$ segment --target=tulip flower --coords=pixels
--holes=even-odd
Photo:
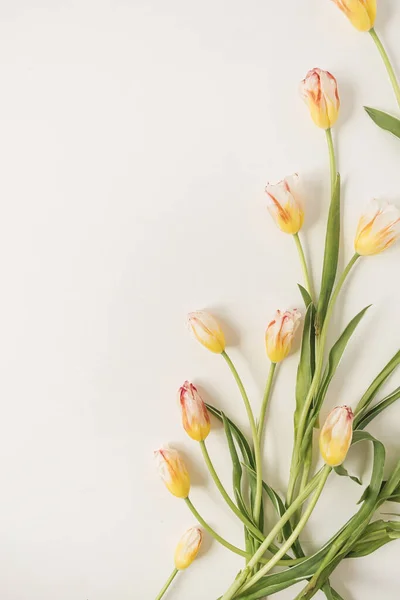
[[[224,334],[217,320],[210,314],[204,311],[196,311],[198,312],[193,312],[188,315],[188,325],[189,329],[200,343],[212,352],[220,354],[225,351],[225,339]]]
[[[276,363],[280,362],[287,357],[291,349],[295,333],[299,325],[299,321],[301,318],[301,313],[296,309],[284,312],[277,311],[274,318],[269,324],[267,328],[265,337],[266,341],[266,348],[267,354],[272,363]]]
[[[319,441],[320,451],[323,459],[327,465],[334,467],[341,465],[344,461],[346,457],[351,444],[353,433],[353,425],[354,415],[350,407],[342,406],[336,408],[329,414],[321,431]]]
[[[363,32],[370,31],[374,26],[377,10],[377,4],[376,0],[332,0],[348,18],[355,28]]]
[[[198,554],[202,541],[203,533],[202,535],[202,530],[197,527],[194,527],[190,529],[183,535],[178,544],[175,551],[175,566],[177,570],[184,570],[190,566]]]
[[[163,448],[158,450],[154,454],[157,462],[160,475],[168,490],[176,497],[185,499],[188,497],[190,489],[190,478],[185,464],[179,452],[171,448]]]
[[[327,130],[333,126],[337,120],[340,106],[340,101],[338,91],[337,82],[334,76],[328,72],[315,68],[309,72],[301,84],[300,91],[302,97],[308,106],[313,120],[316,125],[321,128]]]
[[[400,236],[400,210],[391,204],[372,200],[365,212],[360,218],[355,239],[355,249],[358,255],[364,256],[378,254],[391,246]]]
[[[268,199],[268,210],[278,226],[284,232],[290,234],[296,234],[301,229],[304,219],[304,214],[299,192],[299,176],[295,174],[274,185],[268,183],[266,187],[266,191]]]
[[[193,383],[186,381],[178,392],[178,396],[179,404],[181,409],[183,426],[185,430],[192,439],[196,441],[204,441],[210,433],[210,418],[205,404]]]

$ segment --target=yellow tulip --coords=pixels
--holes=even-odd
[[[183,570],[189,567],[196,557],[199,551],[202,541],[202,531],[197,526],[190,529],[183,535],[178,544],[175,551],[175,566],[177,570]]]
[[[276,363],[280,362],[286,358],[290,351],[292,346],[293,340],[301,318],[301,313],[296,309],[284,312],[277,311],[274,318],[268,325],[265,336],[267,354],[272,363]]]
[[[269,200],[268,205],[268,210],[278,226],[284,232],[290,234],[296,234],[301,229],[304,219],[304,214],[299,192],[299,176],[295,174],[274,185],[268,183],[266,187],[266,192]]]
[[[376,0],[333,0],[340,10],[345,14],[356,29],[363,32],[369,31],[374,27],[377,10],[377,4]]]
[[[179,452],[171,448],[163,448],[156,451],[154,454],[157,461],[160,475],[168,490],[175,496],[179,498],[187,498],[190,490],[190,478],[185,464]]]
[[[205,404],[193,383],[186,381],[178,392],[178,399],[181,410],[183,427],[190,437],[196,441],[204,441],[210,433],[211,424],[210,423],[210,417]]]
[[[388,203],[372,200],[366,211],[360,218],[355,239],[355,249],[358,254],[364,256],[378,254],[391,246],[400,236],[400,210],[394,206]]]
[[[342,406],[336,408],[329,414],[321,431],[319,441],[320,451],[323,459],[327,465],[334,467],[341,465],[344,461],[346,457],[351,444],[353,432],[353,425],[354,415],[350,407]]]
[[[309,108],[312,119],[317,126],[323,129],[330,129],[335,123],[338,117],[340,105],[340,100],[338,92],[337,82],[334,76],[328,72],[317,68],[308,72],[300,87],[300,93]]]
[[[216,353],[222,353],[225,349],[225,339],[224,334],[217,320],[210,314],[204,311],[199,311],[188,314],[188,327],[198,341],[210,351]]]

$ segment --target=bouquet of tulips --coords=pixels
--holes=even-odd
[[[298,176],[294,175],[266,188],[268,208],[277,226],[285,233],[293,236],[304,276],[304,284],[299,286],[305,309],[295,393],[294,440],[289,480],[285,498],[270,486],[263,476],[262,444],[267,408],[277,367],[289,354],[302,317],[300,311],[278,311],[266,329],[265,341],[270,367],[260,412],[257,419],[241,379],[226,349],[224,333],[217,319],[205,311],[192,312],[188,318],[188,326],[195,338],[207,349],[223,358],[237,383],[250,426],[251,440],[247,439],[240,427],[219,409],[204,402],[195,386],[187,380],[178,391],[183,426],[188,435],[198,443],[211,477],[228,507],[244,525],[244,548],[238,548],[225,539],[206,522],[190,499],[190,476],[182,458],[175,449],[163,448],[155,452],[162,478],[170,493],[183,500],[202,528],[195,527],[186,532],[175,550],[175,568],[155,600],[160,599],[166,592],[175,576],[190,565],[196,556],[202,541],[203,530],[230,551],[243,557],[245,564],[233,582],[227,582],[227,589],[220,599],[254,600],[263,598],[304,580],[304,587],[295,600],[309,600],[321,589],[328,600],[343,600],[330,584],[329,577],[341,561],[369,554],[400,536],[400,522],[373,518],[384,502],[400,502],[400,459],[388,478],[384,480],[385,446],[366,431],[370,422],[400,398],[400,387],[382,399],[376,400],[381,387],[400,364],[400,350],[383,367],[354,407],[337,406],[320,427],[319,416],[327,391],[352,335],[368,309],[364,309],[349,322],[331,348],[327,347],[328,330],[335,305],[350,272],[365,257],[382,253],[400,237],[400,209],[374,199],[360,219],[355,233],[354,254],[342,273],[338,273],[341,205],[341,185],[336,163],[332,129],[339,115],[340,102],[337,81],[329,72],[313,68],[301,84],[301,94],[308,106],[314,123],[326,132],[331,172],[331,198],[326,230],[325,249],[319,296],[315,294],[300,237],[304,218],[303,197]],[[350,476],[343,463],[351,446],[360,443],[372,444],[373,460],[370,480],[360,500],[358,509],[346,524],[314,554],[306,556],[302,546],[301,534],[323,491],[326,481],[334,472],[341,476]],[[388,57],[375,30],[376,0],[333,0],[358,30],[369,32],[381,53],[400,106],[400,88]],[[217,474],[205,443],[211,429],[210,414],[222,423],[232,462],[233,494],[228,493]],[[400,121],[391,115],[369,108],[367,112],[378,125],[400,137]],[[325,466],[313,473],[313,431],[319,429],[319,450]],[[264,517],[267,501],[277,513],[274,523],[266,523]]]

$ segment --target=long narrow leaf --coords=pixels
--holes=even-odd
[[[383,384],[393,372],[400,364],[400,350],[399,350],[374,380],[368,388],[361,399],[356,408],[356,414],[366,410],[373,400],[380,388]]]
[[[311,302],[308,307],[305,318],[304,325],[299,365],[297,373],[296,392],[296,408],[294,416],[295,432],[297,429],[298,423],[304,404],[305,400],[313,378],[314,368],[315,332],[314,321],[315,313],[315,309]]]
[[[369,488],[369,493],[360,509],[347,523],[324,547],[301,563],[283,571],[265,576],[244,593],[238,596],[238,600],[259,600],[265,596],[274,594],[296,583],[310,578],[314,574],[334,543],[338,546],[339,553],[320,576],[316,589],[320,588],[325,584],[333,570],[346,555],[362,534],[376,509],[377,503],[383,480],[383,470],[385,459],[385,449],[383,444],[365,432],[354,432],[353,443],[365,441],[372,442],[374,450],[373,466]],[[307,594],[304,599],[311,598]]]
[[[334,469],[336,473],[340,476],[343,476],[348,477],[353,481],[359,485],[362,485],[362,483],[360,479],[358,477],[350,475],[347,470],[347,469],[344,468],[342,464]]]
[[[241,485],[242,481],[242,468],[236,449],[233,437],[231,425],[230,425],[228,420],[221,410],[221,414],[232,462],[232,478],[233,488],[237,506],[244,516],[252,520],[252,519],[242,495],[242,489]]]
[[[400,387],[398,387],[393,393],[386,397],[381,401],[373,407],[363,414],[359,414],[359,419],[357,416],[354,423],[355,428],[360,430],[365,429],[369,423],[387,408],[397,401],[400,397]]]
[[[369,107],[364,107],[366,112],[375,123],[381,128],[391,133],[400,139],[400,120],[382,111]]]
[[[264,490],[267,494],[270,499],[279,519],[283,516],[286,511],[285,505],[277,492],[272,488],[263,480],[263,486]],[[284,527],[282,531],[286,540],[292,534],[292,529],[289,521]],[[256,472],[251,468],[247,466],[246,467],[250,477],[255,480],[256,476]]]
[[[243,458],[243,461],[245,465],[255,469],[255,462],[254,455],[246,438],[237,425],[230,419],[223,414],[222,411],[216,408],[211,405],[207,404],[207,408],[211,414],[212,414],[222,422],[223,422],[225,417],[226,422],[229,426],[231,432],[237,443]],[[249,481],[250,505],[253,506],[256,494],[256,484],[250,477]],[[262,532],[264,529],[264,509],[262,501],[259,519],[258,523],[255,523]]]
[[[325,593],[327,600],[345,600],[339,594],[339,593],[330,586],[329,580],[322,586],[321,590]]]
[[[232,432],[237,442],[241,452],[243,459],[245,463],[250,465],[254,470],[255,466],[255,460],[254,455],[247,440],[245,436],[233,421],[227,417],[225,417],[230,426],[231,426]],[[206,404],[207,408],[211,414],[217,418],[221,423],[223,422],[222,413],[223,412],[209,404]]]
[[[306,310],[313,301],[308,291],[300,284],[298,284],[299,289],[303,299],[306,308]]]
[[[328,304],[332,293],[336,277],[339,253],[340,233],[340,175],[337,174],[336,182],[331,200],[327,226],[321,287],[320,295],[318,305],[316,321],[317,330],[320,331],[324,321]]]
[[[356,315],[350,322],[332,348],[329,354],[328,363],[323,376],[322,381],[317,398],[316,404],[318,413],[324,400],[330,383],[337,369],[347,345],[355,330],[369,308],[371,306],[367,306]]]

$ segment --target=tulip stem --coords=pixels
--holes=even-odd
[[[306,284],[307,290],[311,298],[313,298],[313,288],[312,283],[307,264],[303,247],[298,233],[293,235],[293,236],[297,249],[304,278]]]
[[[293,503],[287,510],[278,522],[272,529],[264,541],[250,560],[244,569],[235,580],[235,581],[223,596],[221,600],[231,600],[242,586],[245,582],[249,573],[252,569],[260,560],[268,546],[292,516],[313,492],[315,490],[315,494],[312,501],[303,516],[298,526],[276,555],[255,575],[250,579],[251,585],[264,575],[265,569],[269,570],[279,562],[280,557],[276,558],[283,550],[282,555],[290,548],[304,527],[321,493],[332,467],[325,466],[311,481],[303,492],[296,499]]]
[[[298,524],[290,536],[275,555],[271,558],[267,565],[263,567],[247,582],[243,588],[243,592],[250,587],[269,572],[277,563],[280,559],[298,538],[304,528],[310,517],[319,499],[332,468],[327,465],[326,464],[320,475],[318,485],[312,498]]]
[[[252,555],[231,544],[217,533],[202,517],[194,506],[189,497],[184,500],[189,509],[200,524],[211,536],[223,546],[232,552],[247,559],[252,559]],[[279,559],[279,566],[292,566],[300,563],[307,559],[304,557],[297,559]],[[266,564],[270,561],[261,557],[269,547],[273,548],[273,538],[269,543],[267,548],[263,542],[263,547],[265,548],[258,558],[257,562],[264,564]]]
[[[329,324],[337,298],[352,268],[360,256],[358,253],[355,253],[344,270],[336,285],[329,302],[320,337],[319,351],[315,371],[300,417],[296,433],[295,444],[292,457],[292,462],[287,497],[287,506],[291,504],[293,497],[299,472],[300,462],[300,450],[304,435],[310,407],[316,392],[319,384],[324,362],[324,350],[326,342]]]
[[[155,600],[161,600],[161,599],[164,595],[168,589],[174,579],[178,573],[178,569],[174,569],[163,587],[157,596],[156,596]]]
[[[388,55],[374,27],[369,32],[382,58],[387,71],[399,105],[400,107],[400,86],[396,76],[395,72]]]
[[[262,403],[258,425],[258,432],[259,444],[261,445],[262,436],[265,423],[265,418],[270,396],[274,377],[275,371],[276,371],[277,363],[271,362],[266,384]]]
[[[261,452],[258,440],[257,426],[255,421],[253,412],[246,391],[238,373],[232,361],[226,352],[223,350],[222,355],[229,367],[237,384],[245,405],[250,425],[253,440],[256,468],[256,492],[254,504],[254,510],[253,510],[255,522],[258,524],[259,522],[261,510],[263,482],[262,477],[262,467]]]
[[[332,196],[335,188],[337,175],[337,170],[335,153],[332,135],[332,131],[329,127],[326,131],[326,135],[329,153],[330,168],[331,184],[331,191]]]
[[[238,508],[234,503],[225,489],[216,472],[208,452],[206,445],[204,441],[199,442],[203,456],[211,476],[216,486],[227,504],[232,511],[258,540],[262,541],[266,538],[262,533]]]

